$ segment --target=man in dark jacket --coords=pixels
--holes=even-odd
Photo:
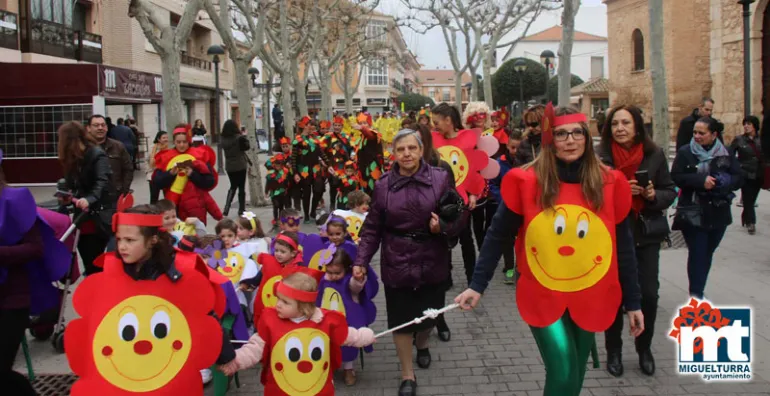
[[[134,135],[133,131],[122,123],[122,119],[118,119],[118,125],[116,125],[107,133],[107,137],[118,141],[122,143],[129,156],[134,152],[135,145],[134,142]],[[107,130],[105,127],[105,133]]]
[[[709,117],[713,114],[714,100],[710,98],[703,98],[699,107],[694,109],[690,115],[681,120],[676,139],[676,147],[677,151],[681,147],[690,143],[693,135],[693,129],[696,121],[703,117]]]
[[[283,122],[284,124],[283,113],[277,103],[272,110],[272,115],[274,126],[274,132],[275,140],[278,141],[282,137],[286,135],[283,129]]]
[[[115,201],[122,194],[127,193],[131,188],[131,184],[133,180],[133,165],[129,154],[123,143],[107,137],[107,124],[104,117],[97,114],[90,117],[86,126],[89,137],[92,140],[105,151],[109,159],[112,173],[110,186],[109,187],[110,195]],[[127,128],[130,134],[132,131],[124,126],[115,126],[115,128]]]

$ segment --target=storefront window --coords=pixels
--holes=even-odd
[[[65,122],[74,120],[85,123],[92,111],[92,104],[83,104],[81,105],[71,105],[0,107],[0,147],[4,151],[4,158],[54,158],[58,156],[57,147],[57,129]]]

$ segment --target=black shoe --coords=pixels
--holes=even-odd
[[[436,328],[438,332],[438,336],[441,341],[446,342],[450,341],[451,337],[451,332],[446,322],[443,314],[437,317]]]
[[[620,350],[614,350],[608,351],[607,364],[607,371],[615,377],[619,377],[623,375],[624,370],[622,362],[622,354]]]
[[[235,196],[236,192],[236,190],[228,190],[226,201],[224,208],[222,212],[223,216],[228,216],[232,202]]]
[[[406,379],[402,381],[402,382],[399,388],[398,396],[416,396],[417,385],[416,380]]]
[[[655,363],[654,359],[650,350],[649,349],[639,353],[639,365],[642,372],[646,375],[650,376],[654,375],[655,369]]]
[[[417,354],[416,361],[419,368],[425,369],[429,368],[432,360],[430,353],[429,348],[423,349],[417,349]]]

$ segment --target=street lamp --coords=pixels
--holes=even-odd
[[[219,66],[220,60],[219,55],[224,55],[225,53],[224,49],[218,45],[211,45],[207,51],[207,55],[213,56],[212,62],[213,61],[215,68],[215,121],[217,140],[217,150],[218,154],[217,165],[217,172],[220,174],[224,174],[224,170],[223,166],[224,158],[221,141],[220,110],[220,97],[219,74]]]
[[[520,115],[523,115],[524,100],[523,91],[523,76],[526,71],[528,66],[525,60],[519,57],[514,63],[514,70],[519,77],[520,93],[520,101],[519,105],[520,109]]]
[[[744,116],[749,116],[751,113],[751,90],[750,75],[751,71],[750,58],[750,23],[749,18],[751,14],[750,11],[750,5],[756,1],[754,0],[738,0],[738,4],[741,4],[743,8],[743,40],[744,52],[743,50],[744,58]]]
[[[555,54],[550,50],[545,50],[540,54],[541,62],[545,65],[546,73],[545,89],[544,98],[547,103],[548,90],[550,77],[550,66],[552,65],[555,58]]]

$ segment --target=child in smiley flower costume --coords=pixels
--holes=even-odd
[[[223,364],[235,359],[235,352],[215,317],[221,317],[225,309],[225,294],[220,285],[228,281],[210,268],[196,254],[173,250],[167,233],[161,229],[164,217],[153,206],[145,205],[116,213],[113,218],[113,229],[118,239],[118,253],[104,253],[97,262],[105,271],[89,277],[79,285],[73,297],[74,308],[81,317],[70,322],[65,331],[65,349],[70,367],[79,378],[72,388],[71,395],[203,395],[200,372],[216,362]]]
[[[501,187],[503,205],[498,211],[489,230],[469,289],[455,300],[461,304],[483,292],[492,276],[503,249],[502,245],[516,234],[515,248],[521,275],[517,285],[517,306],[522,317],[529,325],[537,343],[546,369],[545,396],[578,396],[581,390],[588,356],[595,344],[594,333],[606,330],[614,322],[621,300],[633,321],[631,326],[635,335],[642,333],[637,326],[642,324],[633,240],[627,217],[631,207],[631,191],[628,181],[620,172],[605,168],[595,157],[587,131],[585,115],[568,111],[560,117],[555,117],[553,106],[549,104],[543,122],[543,151],[534,163],[524,168],[513,169],[504,176]],[[585,150],[581,156],[568,163],[557,158],[553,128],[577,124],[581,126],[571,131],[558,130],[562,148],[585,143]],[[586,198],[585,190],[590,190],[588,170],[596,170],[596,190],[601,190],[601,205]],[[558,189],[551,204],[542,203],[544,182],[558,183]],[[551,176],[559,179],[538,180],[539,167],[547,168],[548,162],[553,165]]]

